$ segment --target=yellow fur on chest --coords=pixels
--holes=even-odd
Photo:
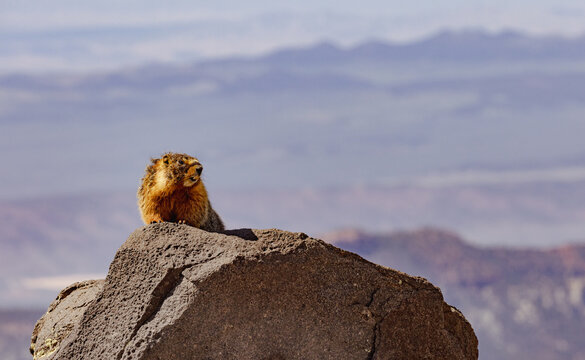
[[[208,202],[205,189],[202,184],[192,187],[187,188],[179,185],[175,186],[161,186],[157,183],[154,188],[160,191],[153,193],[150,202],[152,206],[152,212],[160,217],[162,221],[172,221],[170,222],[184,221],[193,226],[199,227],[207,220],[208,212]]]
[[[154,179],[154,185],[151,191],[155,194],[161,194],[167,191],[169,188],[168,180],[164,172],[157,172]]]

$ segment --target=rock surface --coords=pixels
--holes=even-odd
[[[75,283],[62,290],[54,301],[52,302],[47,311],[36,324],[32,334],[30,350],[36,360],[49,355],[55,352],[62,340],[66,338],[80,321],[88,304],[95,299],[97,295],[103,288],[104,280],[89,280]]]
[[[146,226],[135,231],[117,252],[102,289],[100,284],[63,290],[69,295],[55,302],[37,325],[33,338],[34,358],[53,359],[478,359],[477,340],[471,327],[461,313],[444,302],[440,290],[425,280],[373,264],[358,256],[302,234],[275,230],[232,230],[224,234],[210,233],[184,225],[164,223]],[[83,317],[64,315],[76,296],[79,300],[77,311],[83,311]],[[83,289],[93,289],[94,301],[87,301],[91,294]],[[51,334],[65,327],[58,338]],[[49,343],[50,350],[42,346]]]

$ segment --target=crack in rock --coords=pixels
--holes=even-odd
[[[372,342],[370,350],[366,359],[368,360],[372,360],[374,358],[376,351],[376,347],[377,337],[379,330],[379,326],[380,326],[378,321],[376,321],[373,330]]]
[[[371,347],[369,351],[368,355],[366,359],[369,360],[373,359],[374,356],[376,352],[376,346],[377,336],[379,329],[379,323],[377,318],[376,320],[376,315],[370,310],[371,313],[375,320],[376,321],[373,329],[373,333],[371,343]],[[369,310],[374,300],[376,293],[381,289],[379,288],[375,288],[371,293],[368,302],[365,304],[368,309]]]
[[[190,264],[177,268],[168,268],[164,276],[157,285],[150,296],[150,300],[145,309],[141,317],[137,322],[129,338],[122,349],[118,354],[117,359],[120,360],[125,352],[127,346],[134,338],[142,326],[150,321],[159,310],[164,302],[172,291],[177,286],[181,279],[183,271],[195,265]]]

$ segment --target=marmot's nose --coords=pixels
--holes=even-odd
[[[201,175],[203,169],[202,167],[198,167],[196,170],[196,171],[198,175]]]

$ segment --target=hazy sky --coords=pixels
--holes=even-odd
[[[353,15],[357,17],[380,18],[403,21],[414,29],[418,27],[430,29],[434,26],[454,27],[463,26],[475,26],[492,28],[513,27],[538,32],[556,32],[569,33],[582,32],[585,27],[583,20],[585,16],[585,2],[576,0],[496,0],[484,1],[454,0],[409,2],[394,0],[373,0],[362,2],[341,0],[315,1],[302,0],[294,2],[278,2],[263,0],[252,0],[241,2],[219,0],[211,1],[177,1],[129,0],[125,1],[105,0],[97,2],[68,0],[39,1],[21,0],[3,0],[0,4],[0,28],[5,29],[44,29],[65,27],[104,25],[136,25],[172,23],[178,21],[197,21],[253,18],[258,15],[279,13],[296,14],[301,18],[310,14],[336,14]]]
[[[0,72],[63,70],[87,70],[125,66],[155,62],[190,61],[205,57],[214,57],[238,54],[257,54],[288,46],[300,46],[328,40],[347,46],[372,38],[396,41],[410,41],[444,29],[479,28],[494,32],[511,29],[536,34],[551,34],[573,36],[585,34],[585,2],[574,0],[519,0],[513,1],[499,0],[481,1],[455,0],[406,2],[394,0],[352,1],[315,1],[277,2],[265,0],[236,1],[168,1],[138,0],[120,1],[108,0],[98,1],[56,0],[50,1],[0,0]]]

